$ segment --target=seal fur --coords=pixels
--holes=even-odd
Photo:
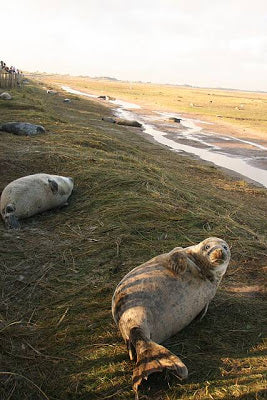
[[[2,217],[8,229],[9,228],[19,228],[19,219],[23,219],[53,208],[65,205],[73,189],[73,178],[40,173],[23,177],[22,177],[9,183],[4,189],[1,196],[0,207]]]
[[[177,247],[168,253],[162,254],[135,268],[124,277],[115,289],[112,301],[112,309],[113,317],[126,343],[130,358],[137,360],[133,373],[133,388],[136,393],[141,382],[154,372],[159,372],[165,369],[173,370],[180,379],[185,379],[188,374],[187,368],[181,359],[159,344],[181,330],[202,312],[205,316],[209,303],[215,295],[216,291],[229,263],[230,257],[229,246],[220,238],[208,238],[198,244],[185,248]]]

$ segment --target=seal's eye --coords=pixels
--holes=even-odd
[[[228,249],[229,248],[225,245],[221,246],[227,251]]]
[[[210,245],[206,245],[205,248],[205,250],[208,250],[210,247]]]

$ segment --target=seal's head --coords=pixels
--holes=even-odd
[[[192,253],[197,261],[201,269],[207,271],[216,280],[220,280],[225,273],[229,263],[231,254],[228,244],[223,240],[219,238],[214,237],[210,237],[201,242],[197,245],[192,247]]]
[[[214,267],[219,266],[226,263],[228,264],[230,260],[230,251],[229,247],[225,241],[221,239],[215,237],[211,237],[204,240],[204,241],[199,244],[201,252],[206,256]]]
[[[51,178],[48,178],[48,183],[53,193],[53,194],[63,196],[68,195],[69,197],[72,192],[74,186],[74,182],[73,178],[69,177],[59,176],[51,176]]]

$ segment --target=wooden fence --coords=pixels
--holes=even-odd
[[[0,88],[14,88],[19,87],[22,85],[23,79],[23,75],[21,74],[10,73],[2,72],[0,70]]]

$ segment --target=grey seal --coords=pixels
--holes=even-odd
[[[8,184],[4,189],[1,196],[0,205],[1,214],[7,228],[19,228],[19,219],[23,219],[53,208],[65,205],[73,189],[73,178],[40,173],[19,178]]]
[[[174,335],[185,327],[202,312],[204,317],[210,302],[213,298],[230,261],[230,252],[229,247],[225,241],[218,238],[210,237],[196,245],[185,248],[177,247],[168,253],[157,256],[129,272],[116,287],[112,301],[112,315],[128,348],[130,359],[136,359],[136,364],[133,373],[133,388],[136,393],[142,380],[147,378],[149,374],[167,369],[173,370],[180,379],[185,379],[188,374],[187,367],[178,357],[159,344]]]
[[[37,125],[25,122],[8,122],[1,125],[0,126],[0,130],[4,131],[18,135],[23,135],[30,136],[38,134],[45,133],[45,129],[42,125]]]
[[[142,124],[135,120],[118,119],[116,119],[116,124],[121,125],[136,127],[142,127]]]
[[[12,98],[12,97],[8,92],[4,92],[0,94],[0,99],[5,100],[11,100]]]

